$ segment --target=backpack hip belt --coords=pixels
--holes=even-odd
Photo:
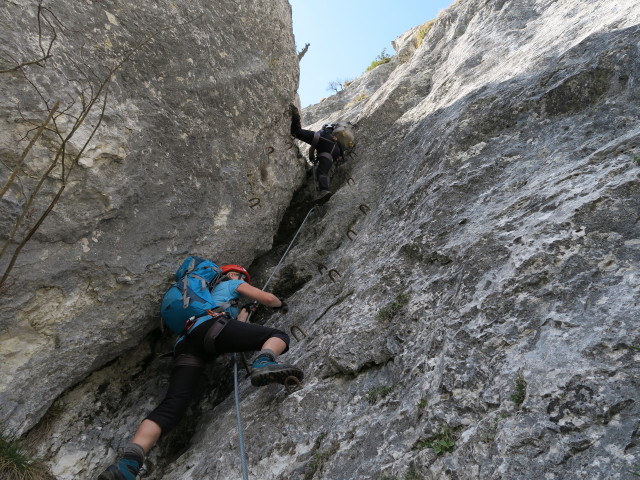
[[[216,338],[227,324],[231,318],[230,314],[227,312],[215,312],[211,310],[208,310],[206,315],[196,318],[192,317],[187,322],[184,333],[178,338],[174,346],[174,352],[176,346],[182,341],[186,339],[188,334],[194,329],[209,320],[214,320],[214,322],[205,335],[204,343],[205,349],[212,353],[216,353],[213,344]]]
[[[219,321],[215,324],[217,325],[219,322],[224,320],[223,327],[227,322],[231,318],[228,312],[218,312],[211,310],[207,310],[206,314],[202,316],[197,318],[193,317],[188,320],[185,325],[185,330],[184,334],[188,335],[192,330],[208,320],[213,319]]]

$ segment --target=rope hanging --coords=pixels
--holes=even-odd
[[[234,371],[234,395],[236,408],[237,426],[239,438],[240,457],[242,470],[242,476],[243,480],[248,480],[248,469],[246,457],[244,438],[244,431],[242,421],[239,398],[238,373],[238,357],[236,353],[233,353]],[[291,248],[297,237],[311,213],[316,207],[312,207],[307,214],[286,250],[262,289],[264,291]],[[250,312],[246,320],[248,323],[253,312]]]

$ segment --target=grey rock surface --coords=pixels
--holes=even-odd
[[[283,479],[632,479],[640,468],[638,387],[640,334],[638,325],[640,238],[640,114],[638,86],[640,79],[640,7],[635,1],[461,0],[439,15],[419,46],[414,29],[393,42],[398,55],[389,63],[366,73],[338,94],[303,112],[304,125],[314,127],[339,119],[358,123],[358,154],[335,169],[332,200],[309,213],[313,182],[297,190],[275,236],[273,250],[256,256],[252,271],[257,285],[267,281],[303,219],[307,221],[269,285],[272,291],[285,293],[291,309],[286,316],[259,314],[256,320],[299,335],[283,358],[305,369],[305,388],[290,394],[276,385],[255,389],[242,380],[240,392],[250,478]],[[154,354],[170,347],[171,339],[155,332],[113,364],[102,365],[73,389],[68,389],[30,435],[48,431],[38,446],[59,479],[77,478],[109,463],[141,419],[161,398],[169,366]],[[147,478],[169,480],[241,478],[229,359],[223,357],[209,369],[203,396],[174,437],[166,438],[149,456]]]
[[[65,137],[93,94],[99,102],[67,142],[64,171],[59,162],[47,175],[45,170],[55,157],[60,140],[52,131],[44,132],[0,204],[3,245],[23,209],[29,213],[0,263],[3,274],[20,241],[49,204],[65,177],[65,188],[60,200],[22,251],[2,291],[0,313],[0,423],[19,433],[32,427],[61,393],[137,344],[159,324],[158,305],[173,272],[188,253],[215,258],[220,262],[250,263],[255,256],[271,249],[271,241],[293,191],[304,177],[304,168],[291,149],[286,111],[297,87],[298,66],[291,29],[290,5],[285,0],[249,2],[43,2],[38,16],[38,1],[5,1],[0,12],[2,46],[0,124],[1,177],[3,185],[33,134],[33,126],[42,122],[57,99],[63,114],[48,126]],[[103,116],[99,87],[110,79]],[[44,183],[30,207],[28,201],[42,176]],[[30,63],[42,57],[39,45],[51,56],[34,64]],[[90,140],[79,160],[70,159]],[[101,121],[92,138],[90,131]]]
[[[631,478],[639,463],[637,442],[638,342],[638,278],[639,136],[637,101],[639,9],[637,3],[530,2],[459,2],[440,16],[411,58],[390,63],[382,85],[359,106],[348,105],[346,90],[304,111],[305,124],[316,127],[339,118],[358,122],[359,143],[356,157],[337,169],[334,196],[303,230],[273,286],[302,285],[290,297],[291,313],[274,324],[288,328],[298,324],[308,335],[292,349],[291,357],[306,369],[305,389],[288,396],[280,389],[243,391],[251,477],[280,479],[523,478]],[[218,405],[195,439],[197,443],[163,478],[232,478],[239,475],[235,440],[219,448],[219,438],[235,438],[231,401]],[[221,456],[215,464],[196,460],[215,447]]]

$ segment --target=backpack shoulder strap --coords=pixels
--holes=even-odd
[[[339,142],[331,140],[327,138],[321,136],[321,131],[315,131],[311,146],[317,150],[317,146],[320,140],[323,140],[331,144],[331,149],[328,153],[328,158],[333,159],[333,153],[337,145],[340,153],[339,156],[342,155],[342,151],[340,147]],[[323,156],[320,153],[319,156]]]

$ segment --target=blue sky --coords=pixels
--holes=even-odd
[[[323,98],[335,93],[327,89],[329,83],[335,80],[350,80],[360,76],[385,47],[387,54],[395,54],[390,42],[411,28],[436,17],[440,11],[452,4],[453,0],[342,0],[325,0],[320,2],[311,0],[289,0],[292,7],[293,25],[297,51],[301,51],[306,43],[310,43],[309,49],[301,61],[300,66],[301,71],[299,91],[302,107],[317,103]]]

